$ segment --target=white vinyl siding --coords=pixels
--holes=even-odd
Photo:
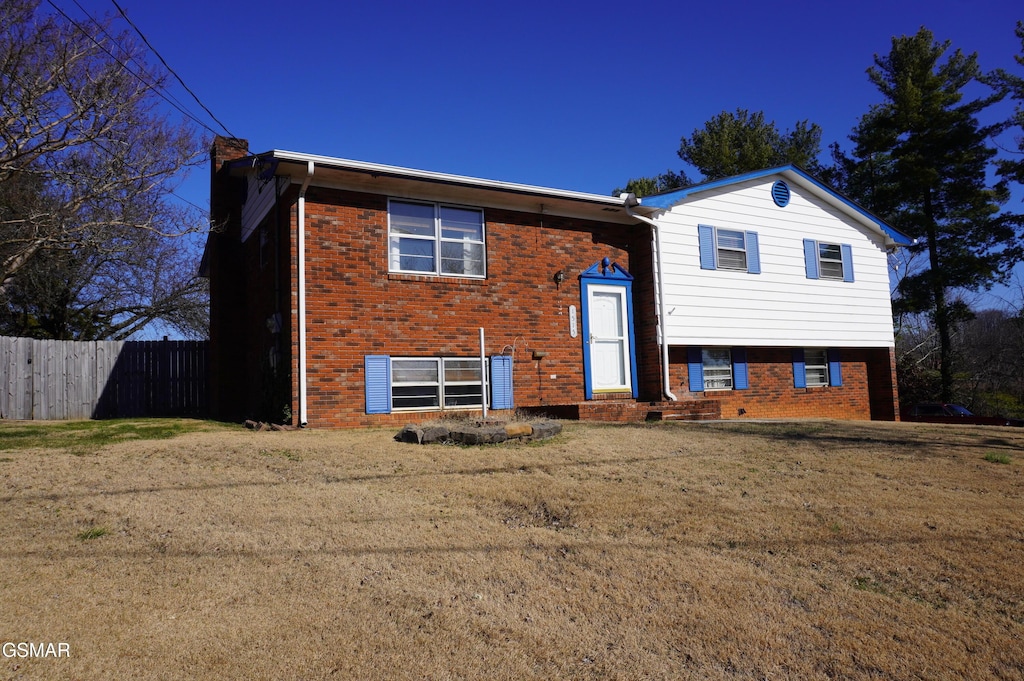
[[[783,209],[774,204],[770,189],[777,176],[768,176],[692,196],[656,218],[659,223],[665,279],[665,334],[671,345],[700,346],[792,347],[795,340],[809,347],[890,347],[894,346],[887,255],[881,238],[851,217],[792,182],[789,206]],[[760,272],[755,282],[746,272],[722,269],[711,272],[701,268],[698,226],[714,225],[717,230],[745,231],[755,225],[759,244]],[[811,236],[824,244],[848,244],[857,275],[854,282],[831,279],[808,280],[805,265],[804,240]]]

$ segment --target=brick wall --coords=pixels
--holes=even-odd
[[[244,414],[242,403],[246,388],[238,381],[246,372],[244,357],[237,352],[237,333],[246,322],[245,291],[239,284],[245,270],[242,254],[238,246],[240,235],[241,198],[244,187],[242,181],[229,176],[225,164],[248,154],[248,144],[246,140],[217,137],[211,148],[211,197],[210,214],[212,229],[207,241],[206,256],[209,268],[210,294],[210,408],[212,417],[228,420],[239,420]]]
[[[645,230],[611,224],[486,208],[487,280],[388,273],[387,228],[387,197],[313,187],[306,194],[306,243],[308,394],[309,426],[338,427],[413,421],[418,417],[408,412],[385,415],[365,415],[363,357],[368,354],[399,356],[479,356],[479,327],[485,327],[487,356],[515,350],[514,377],[516,406],[539,406],[584,401],[582,337],[570,338],[568,307],[575,304],[582,332],[579,273],[606,256],[629,270],[631,247],[650,248]],[[292,340],[292,368],[297,376],[297,341]],[[296,279],[292,278],[292,311],[297,312]],[[566,277],[559,286],[553,277],[560,269]],[[533,352],[546,353],[543,359],[533,360]],[[298,411],[297,390],[292,412]],[[297,316],[292,318],[294,340]],[[292,259],[297,259],[293,240]]]
[[[888,401],[891,411],[895,392],[887,388],[886,383],[894,380],[894,363],[892,350],[886,349],[841,349],[842,386],[794,388],[791,348],[747,348],[749,389],[693,392],[688,391],[688,369],[686,347],[673,347],[670,351],[670,370],[673,390],[681,400],[706,398],[720,401],[722,418],[775,418],[808,417],[847,419],[874,419],[893,420],[893,413],[885,411],[884,405]]]

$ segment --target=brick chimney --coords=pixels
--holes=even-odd
[[[230,231],[231,215],[237,201],[240,184],[239,180],[232,181],[225,166],[228,162],[248,156],[248,141],[244,139],[216,136],[211,146],[211,179],[210,212],[211,224],[215,231],[223,233]]]
[[[238,350],[245,337],[239,336],[247,312],[244,285],[244,266],[241,240],[241,213],[244,200],[245,179],[230,176],[228,162],[248,156],[248,140],[216,136],[211,146],[210,227],[204,258],[210,283],[210,320],[209,397],[211,416],[226,420],[239,420],[243,415],[240,409],[244,396],[244,353]]]

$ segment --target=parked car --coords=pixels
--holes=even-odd
[[[1024,420],[997,416],[977,416],[961,405],[942,403],[920,403],[903,412],[901,416],[903,421],[937,423],[950,423],[980,425],[1015,426],[1024,426]]]

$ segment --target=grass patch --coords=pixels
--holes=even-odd
[[[108,534],[109,530],[105,527],[99,526],[95,526],[78,533],[77,538],[81,541],[88,541],[99,538]]]
[[[984,456],[984,460],[992,463],[1005,464],[1010,464],[1011,460],[1010,456],[1006,454],[990,452]]]
[[[918,424],[820,422],[806,425],[677,423],[643,428],[567,423],[560,437],[527,447],[411,447],[393,440],[394,429],[282,432],[267,438],[237,427],[98,448],[86,460],[57,451],[31,449],[0,466],[0,632],[57,632],[78,651],[57,669],[64,678],[208,678],[713,679],[853,679],[934,677],[937,669],[951,678],[1020,678],[1024,613],[1019,568],[1024,504],[1018,475],[997,475],[977,462],[994,446],[982,426],[934,429]],[[53,676],[52,660],[17,661],[30,679]],[[1008,452],[1024,451],[1024,429],[1004,429]]]
[[[294,452],[287,450],[274,450],[260,449],[259,452],[260,456],[282,458],[293,462],[297,462],[301,461],[301,457]]]
[[[216,422],[185,419],[153,419],[119,419],[107,420],[0,423],[0,451],[10,451],[32,449],[63,450],[76,455],[91,454],[103,447],[118,442],[164,440],[190,432],[203,432],[236,427]]]

